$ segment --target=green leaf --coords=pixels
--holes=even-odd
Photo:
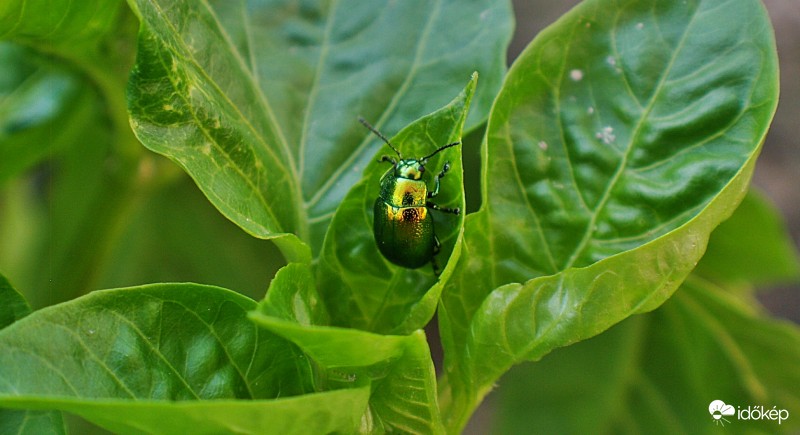
[[[504,55],[511,29],[510,2],[482,0],[466,4],[455,0],[398,2],[314,1],[302,3],[276,0],[258,3],[137,0],[131,2],[141,20],[137,61],[129,83],[128,105],[135,134],[146,146],[173,159],[190,174],[212,203],[226,216],[255,237],[280,238],[293,233],[300,239],[287,241],[282,249],[293,249],[305,241],[317,255],[333,213],[374,155],[374,138],[355,120],[361,114],[382,131],[395,132],[459,91],[468,75],[477,69],[484,79],[469,126],[483,119],[504,71]]]
[[[436,398],[436,382],[431,357],[423,331],[417,331],[408,336],[380,335],[353,329],[338,328],[318,325],[327,320],[327,314],[314,287],[310,267],[305,264],[294,263],[282,268],[272,282],[266,298],[250,316],[259,325],[293,342],[307,354],[317,369],[317,388],[323,390],[358,387],[368,385],[371,389],[368,408],[363,416],[360,433],[379,433],[395,431],[410,433],[444,433]]]
[[[794,325],[766,317],[757,310],[753,301],[741,302],[728,291],[696,278],[690,278],[670,301],[652,313],[629,319],[597,337],[554,352],[535,364],[520,365],[504,377],[497,392],[499,402],[496,433],[540,432],[545,433],[711,433],[715,428],[707,407],[712,400],[721,400],[735,407],[762,406],[766,409],[787,409],[791,417],[800,412],[800,378],[796,369],[800,363],[800,330]],[[791,433],[800,425],[792,417],[780,424],[770,420],[746,421],[728,416],[724,431],[738,433]]]
[[[38,311],[0,331],[0,406],[28,409],[59,409],[75,413],[107,428],[157,432],[166,418],[186,428],[201,423],[198,419],[205,415],[212,429],[222,427],[233,428],[257,412],[290,409],[276,424],[286,425],[299,419],[298,412],[311,421],[319,401],[330,402],[325,407],[342,415],[329,419],[338,425],[359,418],[366,404],[366,390],[327,396],[307,395],[285,402],[284,398],[313,392],[309,362],[294,345],[253,325],[245,315],[257,306],[253,300],[220,288],[190,284],[160,284],[134,288],[100,291],[70,302]],[[216,412],[206,400],[224,401]],[[343,399],[347,407],[337,408],[338,399]],[[350,405],[359,403],[362,407],[353,412]],[[257,426],[245,430],[258,433]],[[141,416],[153,412],[149,419]],[[264,419],[250,419],[260,423]]]
[[[463,259],[443,295],[441,322],[447,358],[448,388],[442,395],[452,398],[452,427],[459,428],[467,411],[491,388],[492,382],[515,362],[539,358],[554,348],[591,337],[632,314],[652,310],[668,298],[701,258],[711,231],[732,213],[746,192],[756,158],[777,103],[777,60],[772,30],[762,5],[756,0],[667,2],[661,1],[614,2],[588,0],[541,33],[514,63],[490,114],[483,154],[483,206],[466,220]]]
[[[115,433],[184,433],[188,431],[199,434],[239,433],[244,434],[269,434],[350,433],[358,426],[361,413],[369,396],[369,388],[356,388],[268,400],[153,401],[91,400],[67,399],[56,397],[43,404],[41,400],[22,397],[5,400],[7,404],[19,407],[57,407],[71,412]]]
[[[60,413],[51,411],[21,411],[5,409],[0,409],[0,433],[31,434],[49,433],[56,434],[65,434],[63,419]],[[25,298],[15,290],[4,276],[0,273],[0,330],[29,314],[31,310]]]
[[[290,263],[278,271],[270,285],[270,289],[265,298],[259,305],[259,309],[262,314],[279,319],[290,321],[302,325],[318,325],[323,326],[329,324],[329,316],[326,308],[315,287],[314,279],[311,271],[307,264],[299,263]]]
[[[717,282],[725,283],[729,287],[733,285],[761,286],[798,280],[800,276],[800,258],[779,213],[769,199],[757,191],[751,189],[733,215],[713,232],[706,253],[697,266],[696,273]]]
[[[331,314],[333,324],[382,333],[406,334],[423,327],[433,316],[443,285],[451,274],[460,252],[460,236],[464,219],[460,216],[432,211],[436,233],[443,246],[436,258],[437,263],[447,266],[437,281],[428,265],[416,270],[395,266],[381,255],[373,235],[373,215],[374,205],[380,194],[380,180],[391,165],[373,159],[364,170],[364,178],[352,188],[339,207],[327,234],[320,259],[318,278],[321,293]],[[462,92],[446,106],[406,127],[389,141],[407,158],[429,155],[440,146],[461,140],[462,130],[476,85],[476,74]],[[445,177],[441,178],[439,195],[433,201],[444,207],[465,209],[460,147],[453,147],[435,155],[426,166],[428,188],[433,188],[431,179],[448,161],[452,167]],[[395,154],[388,146],[382,145],[386,153]]]

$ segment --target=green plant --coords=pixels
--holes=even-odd
[[[61,411],[76,414],[113,432],[460,432],[494,383],[515,364],[547,358],[514,371],[515,385],[506,389],[505,427],[512,432],[530,412],[550,431],[707,431],[714,422],[705,412],[711,399],[784,408],[800,416],[800,331],[754,310],[752,286],[800,276],[796,256],[773,209],[757,194],[747,194],[751,173],[777,103],[777,60],[771,27],[760,1],[585,1],[539,35],[506,72],[503,55],[511,33],[511,10],[508,2],[263,2],[130,0],[126,5],[97,0],[41,5],[12,0],[0,6],[2,46],[0,181],[4,182],[0,267],[38,309],[31,313],[26,301],[3,277],[0,288],[0,430],[14,432],[64,432]],[[407,155],[421,156],[466,136],[464,146],[447,150],[453,166],[442,182],[441,205],[465,209],[465,181],[479,176],[454,158],[481,139],[480,210],[436,221],[443,274],[395,267],[380,256],[371,233],[371,213],[382,172],[379,143],[356,121],[359,114],[372,121]],[[437,380],[423,328],[437,312],[445,358],[443,374]],[[274,275],[261,302],[222,287],[194,284],[156,284],[85,293],[93,289],[159,281],[204,281],[253,295]],[[799,427],[795,417],[778,426],[772,421],[740,422],[738,429],[772,431]],[[513,414],[521,397],[535,396],[532,407]],[[200,198],[174,161],[206,195]]]

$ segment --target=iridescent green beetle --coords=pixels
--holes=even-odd
[[[389,140],[362,118],[358,118],[360,122],[385,142],[397,154],[398,159],[384,155],[379,162],[392,162],[392,167],[382,176],[380,192],[374,206],[374,236],[380,252],[392,263],[408,268],[418,268],[430,262],[433,268],[434,274],[438,276],[440,272],[435,256],[439,251],[441,245],[435,233],[433,217],[428,211],[431,209],[458,215],[461,209],[440,207],[428,200],[439,194],[440,180],[450,170],[450,162],[445,163],[439,173],[434,179],[434,188],[430,192],[422,178],[427,160],[443,150],[461,144],[456,142],[442,146],[429,155],[421,158],[404,159],[398,149],[391,144]]]

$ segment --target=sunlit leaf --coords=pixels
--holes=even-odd
[[[115,433],[182,433],[188,431],[200,434],[235,433],[248,434],[295,434],[349,432],[358,427],[361,409],[365,406],[369,393],[367,387],[267,400],[228,400],[186,401],[140,401],[68,399],[57,397],[44,401],[37,399],[19,398],[1,399],[6,405],[24,408],[48,408],[55,407],[71,412]]]
[[[252,418],[255,413],[269,413],[275,420],[275,427],[292,426],[303,416],[311,427],[318,423],[324,432],[348,428],[363,413],[366,397],[363,390],[356,389],[349,393],[325,395],[304,394],[313,392],[309,362],[294,345],[253,325],[245,316],[257,305],[252,300],[220,288],[188,284],[162,284],[97,292],[70,302],[40,310],[0,331],[0,406],[27,409],[60,409],[78,414],[90,421],[114,430],[122,428],[159,432],[165,418],[178,428],[208,422],[211,431],[246,426],[245,432],[256,433],[263,418]],[[311,423],[321,405],[331,412],[326,422]],[[222,401],[216,409],[207,400]]]

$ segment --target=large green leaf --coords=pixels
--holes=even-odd
[[[226,216],[256,237],[277,238],[283,249],[298,249],[301,240],[318,252],[334,211],[375,153],[373,137],[356,120],[360,114],[384,131],[395,132],[456,94],[473,71],[478,70],[483,78],[470,126],[484,118],[504,70],[504,53],[511,29],[510,2],[484,0],[466,3],[453,0],[388,2],[326,1],[293,2],[277,0],[260,2],[131,0],[141,22],[138,58],[129,83],[129,108],[135,133],[146,146],[169,157],[185,168],[216,207]]]
[[[19,397],[3,400],[6,405],[24,408],[57,408],[67,410],[111,431],[122,434],[175,433],[218,434],[222,433],[269,434],[347,433],[358,427],[360,417],[369,395],[369,388],[355,388],[270,400],[232,400],[176,401],[120,400],[116,399],[98,400],[51,398],[46,403],[38,398]]]
[[[483,206],[466,220],[463,260],[443,296],[441,315],[449,385],[443,396],[452,398],[452,427],[463,425],[463,413],[490,389],[493,381],[515,362],[539,358],[552,349],[593,336],[632,314],[652,310],[668,298],[701,257],[711,231],[734,210],[746,191],[756,158],[777,102],[777,59],[771,26],[762,5],[756,0],[714,1],[623,1],[587,0],[542,32],[514,63],[490,114],[483,154]]]
[[[368,409],[364,410],[360,433],[379,433],[397,431],[408,433],[444,433],[437,402],[435,374],[424,332],[418,331],[406,336],[380,335],[357,330],[326,326],[328,315],[315,288],[310,268],[307,264],[293,263],[281,269],[272,282],[266,298],[250,316],[257,324],[293,342],[304,351],[315,364],[318,390],[361,387],[368,384],[371,389]]]
[[[162,284],[97,292],[70,302],[38,311],[0,331],[0,406],[27,409],[58,409],[72,412],[111,430],[158,432],[169,419],[171,427],[207,427],[210,432],[236,429],[249,433],[260,433],[268,415],[277,431],[288,426],[301,433],[303,427],[319,427],[322,432],[352,430],[366,407],[367,390],[356,388],[347,392],[316,395],[313,391],[310,363],[295,346],[281,338],[258,328],[245,317],[256,306],[255,302],[238,294],[218,288],[191,284]],[[319,409],[324,410],[325,418],[320,418]]]
[[[395,266],[381,255],[373,235],[374,205],[380,193],[380,179],[392,165],[375,160],[367,165],[362,180],[353,187],[337,210],[326,237],[320,259],[318,278],[320,290],[332,317],[333,324],[383,333],[405,334],[423,327],[432,318],[444,283],[452,272],[453,267],[443,267],[449,264],[456,265],[460,248],[460,237],[463,220],[461,216],[431,211],[435,224],[435,232],[442,244],[441,253],[434,259],[444,270],[437,282],[430,265],[414,270]],[[390,140],[405,158],[428,156],[442,145],[460,141],[462,130],[476,85],[477,75],[473,77],[464,90],[449,104],[409,125]],[[425,179],[429,188],[433,188],[431,178],[438,174],[445,162],[449,162],[451,169],[440,181],[440,194],[432,201],[443,207],[465,209],[460,147],[453,147],[437,154],[427,163]],[[394,157],[394,152],[384,144],[385,151]]]
[[[527,364],[514,369],[505,377],[497,391],[499,402],[496,433],[540,432],[545,433],[709,433],[716,428],[707,408],[712,400],[721,400],[735,407],[763,406],[765,410],[787,409],[791,418],[780,423],[773,420],[741,420],[729,416],[724,431],[736,433],[791,433],[800,425],[792,417],[800,411],[800,376],[796,369],[800,363],[800,330],[794,325],[768,318],[754,308],[756,303],[736,301],[729,292],[693,277],[664,306],[649,314],[630,319],[597,337],[554,352],[535,364]]]

